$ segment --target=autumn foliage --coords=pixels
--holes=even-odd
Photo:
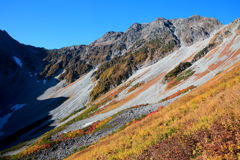
[[[240,103],[239,99],[240,95],[240,66],[238,66],[227,73],[223,72],[219,74],[214,78],[205,84],[195,89],[190,93],[180,98],[168,106],[163,108],[138,122],[128,126],[123,130],[112,135],[108,136],[92,146],[69,157],[68,160],[75,159],[87,160],[92,159],[150,159],[174,160],[181,159],[194,159],[198,160],[203,159],[231,159],[236,160],[240,158],[239,152],[240,136],[240,124]]]
[[[195,89],[193,88],[197,88],[196,87],[192,85],[184,89],[180,90],[173,94],[163,99],[162,101],[166,101],[176,97],[189,91],[190,90]]]

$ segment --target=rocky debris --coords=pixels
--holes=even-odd
[[[55,159],[60,160],[72,154],[76,151],[82,147],[90,145],[94,143],[99,140],[99,139],[108,135],[116,131],[122,127],[127,123],[140,118],[158,109],[160,107],[157,105],[150,105],[148,106],[140,106],[142,107],[128,109],[119,113],[112,119],[107,123],[105,125],[108,127],[104,127],[98,131],[95,132],[91,134],[78,137],[72,139],[68,139],[61,142],[48,149],[42,150],[39,151],[31,155],[24,157],[26,159],[47,160]]]

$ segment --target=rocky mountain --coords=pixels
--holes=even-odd
[[[5,31],[0,30],[0,58],[1,56],[0,63],[0,85],[1,89],[0,93],[1,99],[1,111],[8,105],[12,103],[13,104],[21,100],[22,97],[20,92],[24,89],[27,84],[28,86],[28,81],[25,74],[33,73],[37,73],[41,70],[43,57],[45,57],[45,50],[41,48],[38,48],[31,46],[21,44],[8,35],[9,34]]]
[[[102,138],[130,126],[137,121],[156,112],[165,112],[165,106],[175,104],[175,100],[185,97],[213,79],[219,79],[239,65],[240,43],[240,20],[238,19],[227,25],[221,24],[217,19],[198,16],[194,16],[184,19],[169,19],[159,18],[149,23],[136,23],[124,32],[108,32],[102,37],[88,45],[74,46],[51,50],[24,45],[14,40],[4,31],[0,31],[0,85],[3,89],[1,93],[0,132],[1,149],[20,144],[14,147],[1,152],[2,156],[8,159],[62,159],[97,142]],[[92,159],[93,153],[88,156],[75,156],[81,159]],[[98,159],[109,159],[108,154],[102,157],[96,152]],[[126,153],[126,157],[115,157],[115,159],[124,159],[130,156]],[[141,154],[134,151],[130,154]],[[145,153],[148,154],[151,149]],[[142,157],[150,157],[142,155]]]
[[[213,18],[207,18],[199,16],[193,16],[186,19],[178,19],[168,20],[163,18],[159,18],[151,23],[140,24],[136,23],[131,26],[126,32],[108,32],[99,39],[95,41],[89,45],[85,46],[82,45],[63,48],[58,50],[52,50],[46,60],[50,64],[46,66],[46,67],[42,73],[43,76],[50,76],[55,74],[59,70],[55,68],[65,68],[66,72],[64,73],[63,78],[67,79],[70,83],[77,79],[81,75],[87,72],[98,65],[111,60],[115,57],[123,56],[129,53],[135,52],[147,46],[146,49],[151,50],[152,58],[157,60],[167,54],[183,45],[190,45],[197,41],[202,40],[208,37],[215,30],[223,25],[217,20]]]

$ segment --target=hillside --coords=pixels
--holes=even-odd
[[[77,159],[85,160],[94,159],[137,159],[146,160],[150,159],[157,160],[165,160],[169,159],[173,160],[204,159],[240,159],[240,153],[239,147],[240,141],[240,109],[239,107],[240,103],[239,99],[240,93],[240,62],[228,68],[230,69],[219,74],[205,84],[195,89],[188,94],[180,98],[166,107],[162,108],[155,112],[153,112],[146,117],[140,120],[136,120],[127,125],[125,129],[114,134],[106,137],[90,147],[67,158],[68,160]]]
[[[203,159],[207,157],[211,158],[231,156],[233,160],[238,156],[239,148],[238,107],[239,101],[238,97],[240,48],[240,18],[227,25],[221,24],[217,19],[198,16],[193,16],[185,19],[171,19],[159,18],[149,23],[135,23],[124,32],[108,32],[99,39],[88,45],[74,46],[51,50],[24,45],[7,36],[11,47],[1,46],[6,49],[1,54],[8,55],[8,59],[3,56],[4,60],[9,60],[9,64],[2,63],[2,68],[12,64],[13,69],[6,73],[15,73],[16,67],[19,72],[14,80],[24,79],[17,83],[21,92],[14,91],[12,95],[7,92],[2,94],[9,99],[0,110],[0,146],[2,150],[1,155],[5,159],[64,159],[70,155],[69,159],[165,159],[187,159],[194,158]],[[11,81],[0,80],[1,85],[11,86]],[[231,131],[229,142],[225,143],[226,137]],[[29,61],[33,65],[34,69],[25,64]],[[0,70],[0,74],[6,75],[5,71]],[[198,137],[207,137],[206,141]],[[7,38],[0,35],[0,40]],[[34,59],[27,59],[33,55]],[[214,139],[215,135],[221,138]],[[14,51],[9,50],[14,47]]]

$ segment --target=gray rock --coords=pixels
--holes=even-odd
[[[143,106],[138,108],[134,108],[128,109],[115,116],[115,117],[106,124],[107,127],[104,127],[98,131],[93,133],[89,135],[85,135],[80,137],[78,137],[71,139],[65,140],[59,143],[48,149],[42,150],[35,153],[31,155],[24,157],[25,159],[46,160],[56,159],[59,160],[63,159],[68,156],[72,154],[76,151],[81,147],[87,146],[92,144],[98,141],[99,139],[116,131],[122,127],[127,123],[130,122],[135,119],[138,119],[156,110],[159,106],[157,105],[151,105],[147,106]]]

